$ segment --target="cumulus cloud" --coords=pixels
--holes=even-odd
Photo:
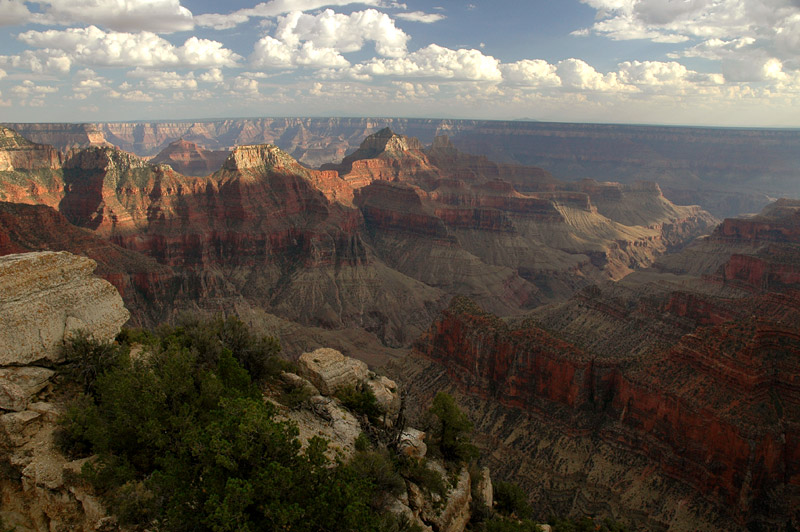
[[[212,83],[219,83],[224,81],[224,77],[220,68],[212,68],[199,76],[199,80],[203,82]]]
[[[180,0],[40,0],[39,4],[45,6],[44,12],[34,15],[33,21],[41,24],[60,25],[79,23],[96,25],[118,31],[127,32],[149,31],[160,33],[168,33],[193,29],[194,23],[191,11],[180,4]]]
[[[465,49],[453,50],[435,44],[431,44],[404,57],[393,59],[377,59],[357,65],[350,72],[357,77],[369,76],[436,77],[446,79],[484,81],[500,81],[502,77],[499,60],[491,56],[485,55],[478,50],[472,49]]]
[[[22,83],[11,88],[10,91],[16,98],[16,103],[22,106],[31,107],[41,107],[45,105],[45,96],[58,92],[58,88],[46,85],[38,85],[30,80],[24,80]]]
[[[252,65],[256,67],[273,68],[290,68],[298,66],[306,66],[320,68],[343,68],[351,65],[341,53],[354,52],[362,49],[367,41],[374,41],[377,54],[389,57],[397,57],[406,54],[406,46],[409,36],[394,25],[394,21],[387,15],[372,9],[346,15],[338,14],[328,9],[316,15],[310,15],[297,11],[285,16],[280,17],[273,36],[265,36],[256,43],[250,59]]]
[[[162,67],[167,66],[206,67],[233,66],[242,58],[218,42],[194,37],[188,38],[182,46],[176,47],[166,40],[151,32],[130,33],[114,32],[106,32],[93,25],[86,28],[72,28],[64,30],[30,31],[21,34],[17,37],[23,42],[34,47],[44,49],[46,53],[52,54],[54,50],[74,63],[90,66],[123,66]]]
[[[556,67],[541,59],[523,60],[501,66],[501,70],[505,81],[515,84],[533,87],[556,87],[561,85],[561,80],[558,75]]]
[[[251,18],[270,18],[296,11],[301,12],[311,11],[328,6],[344,6],[354,4],[359,4],[380,7],[406,8],[402,5],[392,2],[385,2],[381,0],[362,0],[358,1],[350,0],[272,0],[268,2],[259,3],[252,8],[241,9],[229,14],[203,14],[195,16],[195,21],[199,26],[211,27],[218,30],[228,29],[248,21]]]
[[[161,71],[138,67],[127,73],[128,77],[142,80],[141,85],[150,89],[163,90],[196,90],[198,85],[193,73],[182,75],[172,71]]]
[[[11,26],[26,23],[29,19],[31,14],[27,8],[21,0],[0,0],[0,26]]]
[[[0,79],[1,79],[5,78],[7,74],[4,70],[0,69]]]
[[[621,83],[617,74],[613,72],[604,75],[598,72],[590,65],[581,59],[571,58],[559,62],[556,69],[558,76],[561,80],[562,86],[567,89],[585,91],[621,91],[630,90],[630,88]]]
[[[339,14],[327,9],[320,14],[311,15],[296,11],[280,18],[274,36],[287,44],[296,46],[303,42],[311,42],[315,48],[330,48],[342,52],[354,52],[362,49],[366,41],[374,41],[377,54],[387,57],[398,57],[406,54],[406,44],[410,37],[397,27],[389,16],[374,9],[355,12],[349,15]]]
[[[400,19],[405,20],[424,23],[434,23],[442,20],[446,18],[444,15],[435,13],[431,14],[420,11],[411,12],[397,13],[395,16]]]
[[[0,56],[0,65],[17,69],[26,70],[38,74],[65,74],[70,70],[72,63],[71,58],[57,50],[26,50],[19,54],[11,56]]]
[[[800,42],[797,31],[800,27],[800,3],[794,0],[580,0],[597,10],[597,20],[590,31],[615,39],[648,39],[660,42],[679,42],[690,39],[705,41],[716,39],[733,40],[747,37],[760,40],[764,46],[777,46],[788,53],[800,52],[796,47]]]

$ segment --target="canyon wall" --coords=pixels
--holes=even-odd
[[[142,156],[152,156],[179,139],[196,143],[209,150],[229,150],[240,144],[274,143],[305,164],[314,167],[327,163],[336,163],[359,146],[364,137],[386,127],[430,144],[437,135],[448,134],[458,149],[502,163],[542,168],[563,180],[597,179],[631,183],[642,180],[659,182],[668,198],[679,205],[698,204],[719,217],[758,211],[774,197],[796,196],[799,192],[795,178],[799,165],[800,134],[793,130],[759,130],[592,124],[570,124],[541,122],[379,118],[260,118],[250,119],[140,123],[65,124],[6,124],[36,142],[54,145],[60,149],[109,143]]]

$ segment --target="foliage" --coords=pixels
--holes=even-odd
[[[95,394],[95,383],[98,377],[124,363],[124,356],[123,349],[117,344],[96,340],[85,331],[79,330],[74,333],[63,346],[62,351],[64,362],[61,369],[62,373],[69,379],[78,383],[83,387],[84,393]]]
[[[532,514],[532,509],[529,503],[527,494],[517,485],[513,483],[499,481],[493,485],[495,506],[498,512],[507,516],[513,516],[517,518],[524,519],[530,518]]]
[[[408,457],[400,457],[398,467],[399,471],[403,477],[418,485],[430,494],[436,494],[443,497],[447,494],[447,486],[442,474],[435,470],[427,467],[427,459],[418,460]]]
[[[616,522],[608,518],[602,520],[589,517],[584,517],[579,519],[573,519],[553,518],[548,521],[552,528],[553,532],[627,532],[628,528],[624,525]]]
[[[379,405],[375,396],[371,389],[365,385],[357,389],[352,386],[348,386],[338,391],[336,395],[345,407],[356,413],[364,415],[368,418],[370,422],[375,423],[379,420],[384,413],[383,408]]]
[[[528,519],[520,520],[513,520],[497,516],[483,523],[480,529],[483,532],[540,532],[542,529],[535,523]]]
[[[406,486],[403,478],[398,472],[388,453],[384,451],[361,451],[356,453],[350,463],[350,467],[358,477],[368,481],[375,489],[375,497],[372,502],[374,510],[382,510],[385,505],[387,494],[398,496],[405,490]]]
[[[428,412],[427,431],[430,441],[429,449],[440,455],[446,460],[456,464],[465,463],[477,457],[478,451],[476,447],[471,444],[469,437],[473,427],[472,423],[458,407],[453,398],[448,393],[440,392],[435,396],[431,407]]]
[[[189,320],[176,327],[163,327],[156,333],[151,353],[132,361],[125,356],[117,365],[97,374],[93,395],[85,395],[68,408],[62,420],[62,445],[76,454],[98,454],[98,458],[84,466],[84,474],[122,522],[154,530],[187,531],[271,530],[322,531],[388,530],[396,528],[394,520],[377,515],[374,505],[376,486],[392,486],[396,481],[381,459],[372,456],[357,463],[332,465],[325,456],[326,442],[314,438],[302,453],[295,427],[276,418],[275,407],[263,401],[251,378],[251,371],[264,378],[275,370],[262,360],[278,351],[274,341],[257,339],[241,328],[240,320],[216,318],[209,321]]]

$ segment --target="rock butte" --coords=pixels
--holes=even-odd
[[[566,302],[537,309],[525,319],[503,321],[466,299],[455,299],[414,347],[414,356],[395,370],[419,401],[444,386],[462,392],[489,446],[502,445],[490,463],[494,469],[514,476],[538,495],[542,509],[557,507],[560,512],[612,509],[612,514],[647,507],[647,514],[632,519],[648,529],[779,529],[800,519],[800,279],[796,274],[800,244],[800,201],[781,200],[754,218],[724,221],[710,236],[617,283],[588,287]],[[564,433],[572,439],[565,447]]]

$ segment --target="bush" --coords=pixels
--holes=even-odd
[[[360,451],[355,454],[350,463],[350,467],[359,477],[368,481],[374,487],[375,495],[372,505],[375,510],[382,510],[385,502],[385,494],[399,496],[406,488],[403,477],[397,471],[394,464],[386,452],[374,451]]]
[[[104,342],[96,340],[85,331],[80,330],[73,333],[62,348],[64,363],[61,368],[62,373],[69,379],[80,384],[83,388],[84,393],[95,394],[95,383],[98,377],[124,363],[124,353],[120,346],[109,342]]]
[[[530,518],[532,513],[527,494],[517,485],[513,483],[503,481],[494,483],[494,500],[497,511],[507,516],[512,516],[522,519]]]
[[[469,436],[472,430],[473,426],[465,414],[460,410],[452,397],[444,392],[439,392],[434,399],[431,407],[428,412],[427,429],[430,439],[429,449],[439,454],[446,460],[456,464],[460,464],[470,461],[478,456],[478,450],[470,441]]]
[[[326,442],[314,438],[301,453],[296,428],[276,418],[276,408],[262,400],[244,363],[249,360],[256,372],[265,366],[255,359],[276,350],[246,334],[233,322],[216,318],[207,323],[198,322],[176,327],[162,327],[156,335],[152,354],[134,361],[124,360],[99,373],[93,386],[94,395],[85,395],[69,407],[62,419],[62,446],[77,454],[98,454],[98,459],[84,466],[83,477],[90,481],[120,522],[157,530],[184,531],[271,530],[381,530],[389,522],[376,514],[373,504],[377,483],[391,484],[391,475],[376,461],[371,466],[331,465],[325,456]]]
[[[404,478],[409,480],[425,490],[429,494],[436,494],[443,498],[447,492],[447,486],[444,478],[438,471],[428,468],[426,459],[418,460],[406,457],[399,458],[399,470]]]
[[[344,406],[353,412],[359,414],[366,416],[370,422],[375,423],[383,416],[384,411],[378,403],[374,394],[369,387],[364,386],[357,389],[352,386],[348,386],[336,392],[336,397],[341,401]]]

